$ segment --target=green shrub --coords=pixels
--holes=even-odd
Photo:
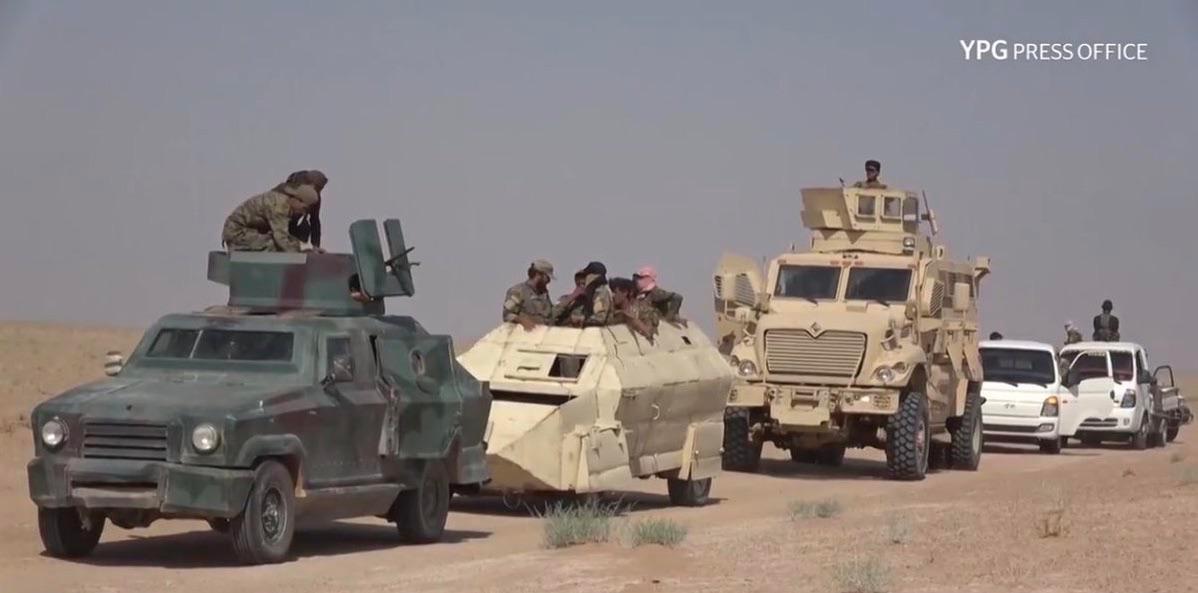
[[[617,504],[605,504],[593,499],[581,504],[569,504],[557,503],[548,507],[544,511],[535,513],[543,522],[543,545],[548,548],[560,548],[589,543],[600,543],[609,541],[612,531],[612,519],[619,514],[620,510]]]
[[[632,523],[629,528],[629,540],[632,546],[657,545],[672,547],[679,545],[685,538],[688,532],[687,528],[670,519],[646,519]]]
[[[835,567],[833,575],[840,593],[885,593],[890,582],[890,571],[888,566],[876,557],[855,557],[839,564]]]
[[[797,501],[791,502],[788,506],[789,513],[792,520],[812,518],[831,518],[840,514],[843,510],[842,506],[838,501],[831,499],[816,501]]]

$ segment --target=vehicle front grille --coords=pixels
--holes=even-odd
[[[86,421],[84,425],[83,444],[83,456],[87,458],[113,458],[118,459],[167,460],[167,429],[165,425],[139,423]]]
[[[1008,425],[984,423],[984,430],[988,431],[1014,433],[1034,433],[1038,431],[1039,426]]]
[[[861,333],[841,331],[829,331],[816,336],[803,329],[776,329],[765,332],[765,354],[767,371],[774,373],[845,377],[851,377],[857,375],[865,350],[865,335]]]
[[[1081,427],[1086,428],[1116,428],[1119,420],[1112,418],[1101,419],[1097,418],[1089,418],[1082,422]]]

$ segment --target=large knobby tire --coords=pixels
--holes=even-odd
[[[97,513],[89,516],[89,524],[85,525],[78,511],[74,508],[42,508],[38,507],[38,521],[39,531],[45,550],[52,556],[63,558],[77,558],[90,554],[99,542],[105,523],[105,517]]]
[[[1129,444],[1131,449],[1138,450],[1143,450],[1148,449],[1150,432],[1150,423],[1148,417],[1143,417],[1140,421],[1140,425],[1138,430],[1131,438]]]
[[[756,472],[760,464],[763,444],[752,440],[750,433],[750,410],[746,408],[730,407],[725,409],[722,466],[724,470],[744,472]]]
[[[981,397],[979,391],[972,384],[967,396],[964,413],[956,427],[951,433],[950,463],[953,470],[976,471],[980,465],[983,442],[982,409]]]
[[[1170,423],[1166,431],[1166,442],[1173,442],[1179,434],[1180,426],[1176,424]]]
[[[264,564],[281,562],[287,557],[294,534],[296,506],[294,495],[295,485],[289,472],[280,462],[268,460],[257,466],[253,484],[243,512],[230,521],[229,528],[234,550],[239,560],[246,564]]]
[[[400,493],[396,501],[393,514],[400,536],[406,541],[413,543],[431,543],[439,541],[443,535],[448,515],[451,493],[450,493],[448,476],[444,463],[437,461],[423,463],[417,487]]]
[[[905,480],[922,480],[926,476],[931,442],[926,398],[922,393],[912,392],[907,394],[900,404],[896,413],[889,419],[887,429],[886,454],[888,474],[892,479]]]
[[[668,491],[671,504],[675,506],[697,507],[706,505],[709,500],[712,482],[711,477],[698,480],[686,479],[668,479]]]
[[[1041,452],[1049,454],[1060,454],[1064,445],[1065,438],[1057,438],[1050,440],[1043,440],[1039,441],[1039,447]]]

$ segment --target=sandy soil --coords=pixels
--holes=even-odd
[[[24,474],[31,447],[25,416],[35,403],[72,384],[100,376],[105,350],[129,350],[139,337],[132,331],[6,323],[0,326],[0,418],[8,429],[0,432],[0,592],[240,592],[411,591],[434,592],[586,591],[605,592],[841,591],[833,573],[851,560],[877,561],[889,576],[888,592],[1198,592],[1198,429],[1188,426],[1169,448],[1137,452],[1114,446],[1097,449],[1071,448],[1056,457],[1019,447],[988,447],[980,472],[940,472],[917,484],[882,481],[883,458],[875,451],[850,452],[846,466],[832,470],[796,465],[771,450],[760,475],[725,473],[714,482],[715,503],[702,509],[669,509],[661,481],[638,482],[619,495],[633,507],[620,521],[664,516],[689,527],[688,537],[679,548],[639,547],[618,543],[561,550],[542,549],[540,521],[490,499],[456,499],[445,543],[426,546],[398,545],[393,527],[373,519],[304,528],[296,537],[293,561],[266,567],[238,567],[225,540],[198,522],[159,522],[147,530],[123,531],[110,525],[94,555],[82,561],[57,560],[43,555]],[[794,501],[829,499],[840,502],[844,512],[831,519],[791,519],[786,507]],[[1063,511],[1063,534],[1043,538],[1038,526],[1054,509]]]

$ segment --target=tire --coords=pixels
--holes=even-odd
[[[724,418],[724,428],[722,465],[723,469],[731,471],[748,472],[756,472],[759,468],[763,444],[752,441],[750,433],[750,410],[745,408],[726,408]]]
[[[1180,426],[1174,424],[1170,424],[1167,428],[1166,433],[1166,442],[1173,442],[1179,434]]]
[[[1129,444],[1130,448],[1134,450],[1146,450],[1149,444],[1149,418],[1143,417],[1140,422],[1140,426],[1136,433],[1131,438]]]
[[[1165,447],[1167,444],[1167,419],[1161,417],[1156,423],[1157,429],[1150,434],[1148,438],[1148,443],[1151,448]]]
[[[951,431],[950,465],[953,470],[976,471],[980,465],[982,455],[983,437],[981,398],[976,385],[971,384],[967,397],[964,414],[960,417],[960,421],[955,430]]]
[[[230,529],[230,522],[228,519],[220,518],[215,518],[213,519],[208,519],[207,522],[210,528],[214,531],[223,534],[227,534]]]
[[[295,484],[288,470],[279,462],[269,459],[256,467],[253,484],[243,512],[230,521],[229,532],[232,538],[234,550],[239,560],[246,564],[264,564],[281,562],[287,557],[294,534],[295,524],[295,501],[294,496]]]
[[[38,507],[38,522],[39,532],[45,549],[50,555],[61,558],[76,558],[85,556],[91,553],[99,542],[105,523],[105,517],[97,512],[90,516],[90,526],[85,526],[76,508],[42,508]]]
[[[448,475],[444,463],[437,461],[425,462],[421,469],[418,487],[402,492],[397,498],[392,515],[402,539],[411,543],[434,543],[442,538],[448,515],[450,496]]]
[[[704,506],[708,503],[712,484],[711,477],[698,480],[682,479],[668,479],[668,491],[671,504],[675,506],[690,507]]]
[[[931,442],[926,398],[922,393],[911,392],[902,400],[896,413],[888,419],[886,453],[888,474],[892,479],[903,480],[922,480],[926,476]]]
[[[1042,452],[1048,454],[1060,454],[1064,445],[1065,438],[1059,438],[1046,441],[1043,440],[1039,442],[1039,447]]]
[[[840,467],[843,463],[846,447],[839,445],[826,445],[815,452],[816,460],[817,464],[830,467]]]

